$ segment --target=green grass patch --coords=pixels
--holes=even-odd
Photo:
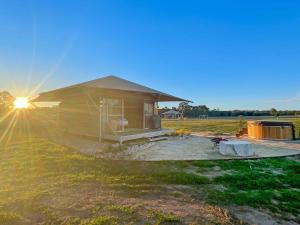
[[[154,219],[156,225],[167,224],[176,224],[180,223],[181,219],[172,213],[166,213],[159,211],[151,210],[148,214],[149,217]]]
[[[110,211],[119,212],[127,214],[133,214],[135,211],[134,207],[130,206],[118,205],[111,205],[105,208]]]
[[[213,189],[208,191],[208,200],[213,203],[220,204],[233,204],[244,205],[267,208],[274,212],[280,213],[283,215],[289,213],[295,215],[299,215],[300,211],[300,175],[299,170],[300,164],[296,161],[285,159],[261,159],[263,160],[243,161],[222,161],[218,162],[219,166],[224,170],[230,171],[230,173],[222,176],[216,177],[213,181],[214,184],[221,185],[225,187],[224,191]]]
[[[95,218],[89,219],[90,220],[80,222],[80,225],[118,225],[119,223],[119,219],[116,217],[112,216],[108,216],[104,215],[105,216],[99,216]]]

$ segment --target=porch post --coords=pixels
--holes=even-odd
[[[142,105],[143,103],[143,129],[145,129],[146,122],[145,121],[145,101],[144,99]]]
[[[122,130],[124,133],[124,98],[122,98]]]
[[[98,115],[99,117],[99,123],[98,121],[99,127],[99,143],[103,142],[102,141],[102,112],[103,104],[103,100],[101,97],[99,100],[99,107],[98,105],[99,111]]]

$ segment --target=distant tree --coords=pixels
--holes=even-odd
[[[178,111],[181,113],[181,117],[182,119],[184,115],[190,107],[191,106],[187,103],[189,102],[181,102],[178,107]]]
[[[279,113],[278,112],[275,108],[272,108],[270,111],[271,115],[275,117],[278,117]]]
[[[15,99],[8,91],[3,91],[1,92],[0,93],[0,113],[2,113],[8,110],[13,107],[13,103]]]
[[[205,105],[199,105],[198,107],[198,111],[203,114],[207,114],[209,112],[209,108]]]

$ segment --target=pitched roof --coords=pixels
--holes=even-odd
[[[47,101],[47,96],[52,96],[61,91],[67,89],[82,87],[92,88],[105,89],[115,90],[126,91],[144,93],[154,94],[158,96],[158,100],[161,101],[189,101],[184,99],[167,94],[151,88],[132,82],[121,78],[116,76],[112,75],[108,76],[93,80],[77,84],[62,88],[46,92],[40,93],[39,97],[38,97],[32,101]],[[49,98],[49,102],[54,100]]]
[[[177,111],[173,110],[168,110],[170,111],[167,111],[163,113],[160,114],[166,115],[170,115],[175,114],[176,115],[181,114]]]

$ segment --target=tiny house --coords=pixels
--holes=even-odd
[[[289,122],[271,121],[248,121],[248,136],[249,138],[266,140],[294,140],[295,138],[295,128],[293,124],[294,123]]]
[[[171,101],[186,101],[186,100],[143,86],[115,76],[108,76],[102,78],[42,93],[33,102],[60,102],[59,107],[59,123],[61,129],[70,133],[91,137],[97,137],[99,140],[104,139],[123,142],[129,140],[140,138],[157,136],[169,133],[171,131],[161,128],[160,118],[157,110],[158,102]]]
[[[181,115],[182,114],[177,111],[173,110],[168,110],[168,111],[161,113],[161,117],[165,119],[176,119],[180,118]]]

